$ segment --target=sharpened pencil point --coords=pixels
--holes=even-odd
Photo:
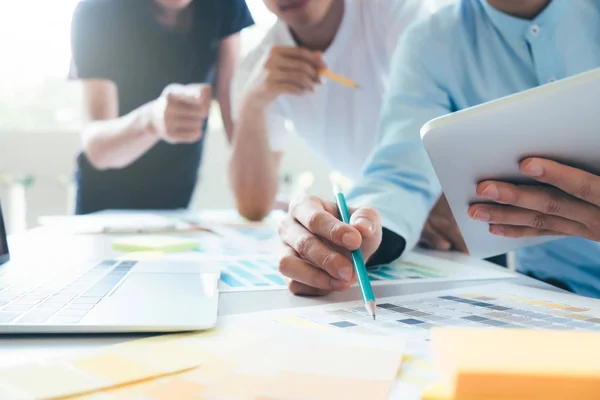
[[[376,316],[374,314],[373,316],[373,320],[376,320]]]

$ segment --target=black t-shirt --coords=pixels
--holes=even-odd
[[[121,116],[159,97],[165,87],[172,83],[214,83],[215,72],[221,40],[253,24],[253,20],[244,0],[194,0],[191,5],[194,9],[193,27],[184,33],[164,27],[156,20],[151,7],[153,0],[84,0],[76,7],[72,24],[72,37],[73,67],[70,77],[82,79],[100,78],[113,81],[118,89],[119,112]],[[203,140],[196,143],[172,145],[161,141],[132,164],[122,169],[99,171],[92,166],[82,152],[78,157],[78,170],[77,213],[81,214],[107,209],[175,209],[187,207],[193,192],[201,159],[203,144]]]

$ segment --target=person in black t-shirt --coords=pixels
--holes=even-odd
[[[211,85],[220,104],[224,127],[229,139],[232,132],[229,99],[229,88],[232,72],[239,55],[240,31],[254,23],[244,0],[83,0],[76,8],[72,23],[72,78],[83,80],[85,108],[89,122],[83,132],[83,149],[78,158],[77,214],[82,214],[107,209],[175,209],[188,207],[197,180],[209,107],[212,99]]]

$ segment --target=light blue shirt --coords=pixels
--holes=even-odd
[[[353,194],[362,203],[366,197],[384,214],[384,225],[404,237],[410,246],[416,243],[428,210],[440,189],[420,141],[420,127],[430,119],[596,68],[600,66],[600,0],[553,0],[534,20],[524,20],[507,15],[490,6],[486,0],[463,0],[440,10],[431,17],[414,25],[399,43],[391,73],[389,92],[385,101],[380,123],[379,142],[365,168],[365,178],[358,183]],[[600,244],[578,238],[569,238],[521,250],[517,253],[517,263],[520,271],[544,280],[560,284],[582,295],[600,297]]]

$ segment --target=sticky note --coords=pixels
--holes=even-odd
[[[156,369],[129,359],[118,354],[112,353],[105,353],[74,361],[72,365],[81,370],[117,383],[133,381],[159,374]]]
[[[113,241],[112,248],[117,251],[136,252],[161,251],[164,252],[183,252],[198,249],[200,246],[198,240],[183,237],[173,236],[139,235],[120,238]]]
[[[154,261],[164,259],[165,253],[161,251],[137,251],[135,252],[128,253],[121,256],[117,257],[118,260],[129,261]]]
[[[568,331],[552,331],[509,329],[468,329],[434,328],[432,332],[432,340],[435,357],[442,377],[447,380],[447,385],[450,397],[457,400],[492,399],[562,400],[566,399],[591,400],[600,398],[600,332]]]

